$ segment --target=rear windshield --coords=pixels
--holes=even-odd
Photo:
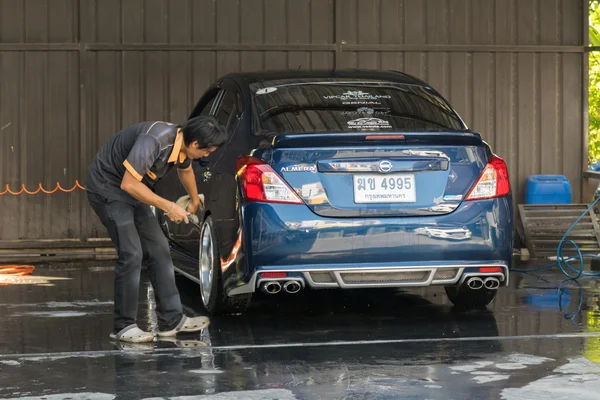
[[[307,133],[373,131],[415,132],[432,131],[458,131],[467,129],[454,111],[438,96],[428,89],[420,86],[399,84],[380,81],[371,82],[328,79],[317,80],[295,80],[252,83],[250,88],[254,95],[254,102],[259,122],[261,128],[269,133]]]

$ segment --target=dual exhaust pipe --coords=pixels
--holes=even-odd
[[[300,281],[296,280],[288,280],[283,285],[278,281],[266,281],[261,284],[261,289],[264,293],[274,295],[280,293],[282,290],[289,294],[294,294],[299,292],[303,287]],[[474,290],[478,290],[484,287],[490,290],[497,290],[500,286],[500,281],[494,277],[489,277],[484,279],[477,277],[470,277],[466,283],[469,288]]]
[[[261,284],[261,289],[264,293],[273,295],[278,293],[282,291],[282,288],[286,293],[293,294],[298,293],[302,288],[300,281],[294,280],[289,280],[282,285],[277,281],[268,281]]]
[[[499,288],[501,282],[497,278],[493,277],[489,277],[484,279],[477,277],[473,277],[467,280],[467,285],[469,288],[474,290],[478,290],[484,287],[490,290],[495,290]]]

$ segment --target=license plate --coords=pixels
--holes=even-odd
[[[354,203],[407,203],[416,202],[415,174],[361,174],[353,176],[354,190]]]

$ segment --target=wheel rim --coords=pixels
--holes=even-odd
[[[199,270],[201,291],[202,299],[205,306],[210,302],[213,277],[213,267],[214,263],[213,254],[213,244],[212,240],[211,229],[209,225],[205,224],[202,230],[200,252],[200,266]]]

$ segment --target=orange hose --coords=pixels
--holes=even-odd
[[[0,266],[0,275],[23,276],[32,274],[36,267],[29,265],[6,265],[4,266]]]
[[[21,188],[21,191],[17,192],[15,192],[11,191],[8,185],[7,186],[7,190],[10,194],[14,195],[18,195],[22,193],[23,193],[23,188]]]
[[[68,193],[72,192],[77,189],[79,185],[77,181],[76,180],[76,184],[70,189],[64,189],[59,185],[61,184],[57,182],[57,185],[63,192]]]
[[[21,191],[17,192],[12,191],[9,184],[5,184],[6,190],[0,193],[0,197],[8,193],[15,195],[19,195],[25,192],[26,194],[33,195],[38,194],[40,191],[46,194],[53,194],[59,190],[65,193],[69,193],[72,192],[78,188],[85,191],[85,189],[76,179],[73,187],[69,189],[66,189],[61,186],[59,182],[57,182],[56,187],[52,190],[45,190],[40,182],[39,186],[38,184],[38,189],[34,191],[29,191],[23,183],[21,186]]]
[[[25,193],[32,195],[36,194],[40,192],[41,188],[39,186],[38,188],[35,192],[31,192],[26,189],[25,184],[22,184],[22,188]]]
[[[40,183],[40,188],[43,193],[48,194],[52,194],[54,193],[59,189],[58,186],[53,190],[51,191],[46,191],[41,185]]]

